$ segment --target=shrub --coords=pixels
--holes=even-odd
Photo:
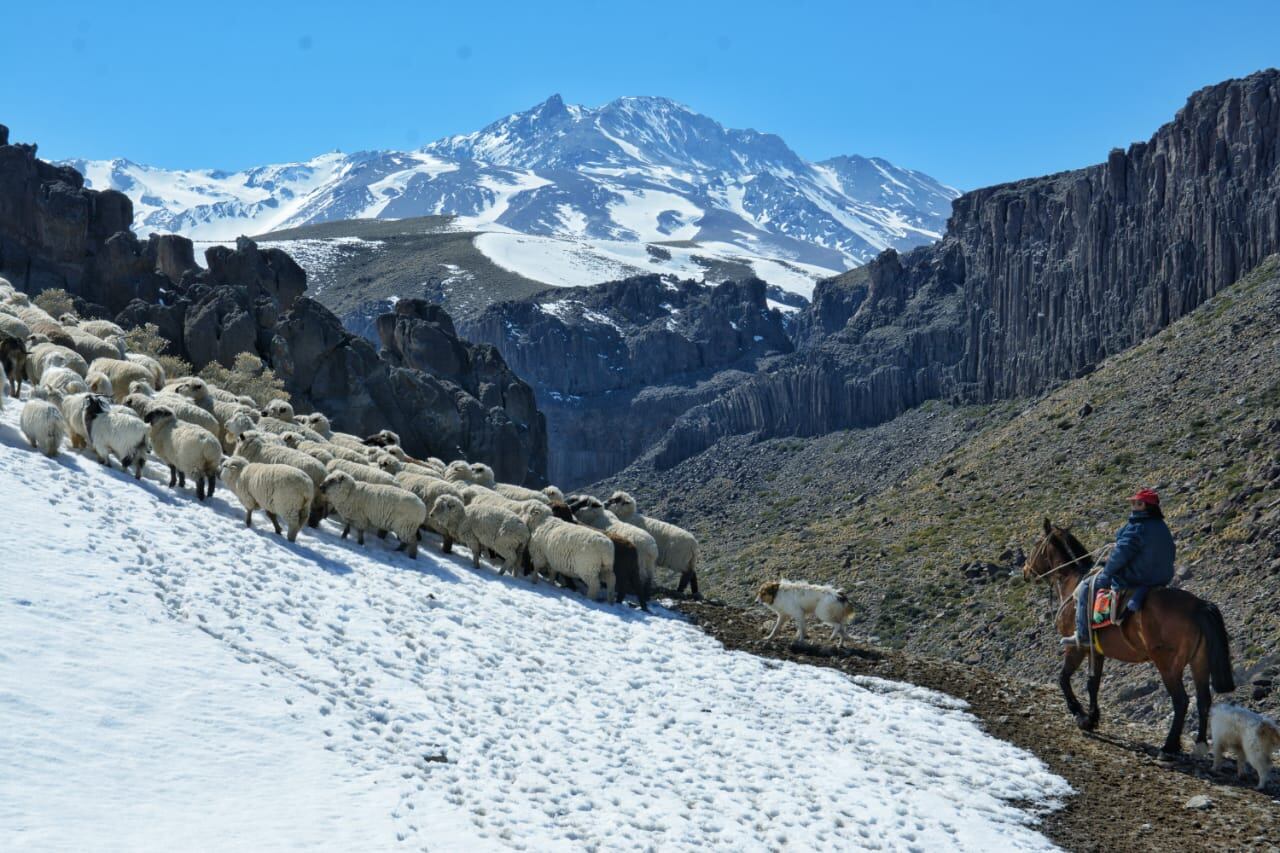
[[[151,356],[158,359],[169,349],[169,341],[160,335],[158,327],[151,322],[146,324],[127,330],[125,339],[127,352]]]
[[[217,362],[212,362],[204,367],[199,374],[206,381],[237,395],[251,396],[260,407],[273,399],[289,399],[289,394],[283,390],[283,383],[259,357],[249,352],[243,352],[237,355],[231,369],[227,369]]]
[[[65,313],[75,313],[75,307],[71,296],[62,288],[53,288],[41,292],[34,300],[35,304],[56,319],[60,319]]]

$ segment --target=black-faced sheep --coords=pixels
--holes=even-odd
[[[130,410],[112,407],[107,398],[90,394],[85,403],[83,416],[89,443],[99,462],[110,467],[110,455],[115,455],[124,471],[132,469],[135,479],[140,478],[147,456],[148,426]]]
[[[385,429],[364,438],[363,443],[368,446],[385,447],[395,445],[400,445],[400,438],[397,434],[390,430]]]
[[[202,427],[179,420],[172,410],[164,406],[154,406],[144,415],[144,421],[149,425],[152,445],[158,457],[170,467],[170,487],[185,487],[186,475],[190,474],[196,481],[196,497],[201,501],[213,494],[217,475],[222,456],[221,443],[213,433]]]
[[[629,542],[635,549],[637,553],[641,585],[650,586],[653,582],[657,565],[659,549],[655,538],[645,530],[637,526],[621,521],[612,513],[606,510],[602,502],[593,497],[585,497],[570,505],[579,521],[602,531],[609,532]]]
[[[271,442],[276,437],[269,434],[248,431],[235,449],[235,454],[253,462],[290,465],[308,476],[313,485],[314,495],[311,506],[312,511],[308,523],[313,527],[318,525],[327,507],[320,493],[320,487],[329,472],[322,463],[300,450]]]
[[[692,534],[676,525],[643,515],[638,512],[635,500],[627,492],[617,491],[604,503],[620,520],[642,528],[653,536],[658,545],[658,565],[680,573],[678,592],[683,592],[688,585],[693,598],[699,597],[696,569],[698,554],[698,542]]]
[[[288,541],[293,542],[310,517],[315,493],[314,483],[305,473],[290,465],[252,462],[242,456],[232,456],[223,461],[221,468],[224,481],[246,509],[245,524],[251,528],[253,511],[262,508],[272,523],[278,536],[282,532],[280,518],[285,520]]]
[[[444,495],[450,495],[461,501],[461,495],[456,485],[438,478],[424,476],[406,471],[396,475],[395,480],[397,485],[412,492],[422,500],[427,507],[433,506],[438,498]],[[426,525],[429,529],[443,536],[447,536],[447,532],[435,526],[428,517]],[[449,552],[450,548],[446,546],[445,553]],[[450,544],[446,539],[446,545]]]
[[[531,534],[528,549],[530,561],[535,573],[541,572],[551,576],[558,573],[583,581],[587,586],[587,594],[593,601],[597,598],[603,585],[606,591],[615,588],[613,543],[603,533],[588,527],[561,521],[551,517],[549,507],[535,513],[530,522]]]
[[[330,421],[324,414],[317,412],[301,415],[295,414],[294,419],[295,422],[312,430],[326,439],[328,439],[332,432]]]
[[[41,389],[33,389],[32,396],[23,407],[20,417],[20,428],[32,447],[38,449],[47,456],[52,457],[57,455],[67,432],[66,422],[56,403],[40,398],[36,395],[48,393]]]
[[[365,530],[387,530],[396,534],[402,549],[406,549],[410,558],[416,558],[420,527],[424,524],[427,513],[425,505],[416,495],[400,487],[361,482],[342,471],[334,471],[327,476],[321,486],[321,491],[329,505],[343,518],[349,528],[356,528],[357,542],[363,546]]]
[[[281,399],[272,399],[265,404],[262,409],[263,416],[274,418],[278,420],[293,423],[295,415],[293,407],[287,400]]]

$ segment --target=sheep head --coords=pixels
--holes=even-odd
[[[462,501],[454,496],[445,494],[437,497],[429,512],[429,517],[435,525],[447,528],[453,528],[458,520],[465,517],[465,508]]]
[[[635,515],[637,508],[636,503],[633,497],[624,491],[615,491],[607,501],[603,504],[620,519],[625,521]]]
[[[160,426],[170,422],[176,422],[176,416],[172,410],[162,406],[154,406],[149,409],[143,417],[144,422],[153,427]]]

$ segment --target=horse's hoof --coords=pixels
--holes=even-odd
[[[1090,723],[1090,718],[1085,714],[1081,713],[1075,715],[1075,721],[1078,727],[1079,728],[1084,731],[1090,731],[1097,723]]]

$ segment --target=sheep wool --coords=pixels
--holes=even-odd
[[[550,505],[552,499],[544,492],[506,483],[496,483],[493,488],[496,493],[517,501],[530,500],[536,500]]]
[[[527,526],[521,518],[506,508],[492,504],[480,502],[465,506],[466,517],[473,533],[483,547],[497,554],[503,561],[502,572],[509,572],[515,577],[529,541],[530,534]],[[479,557],[473,553],[473,563],[478,567]]]
[[[363,546],[365,530],[387,530],[396,534],[401,548],[406,549],[409,556],[416,559],[418,547],[419,529],[425,521],[427,513],[425,505],[416,495],[398,486],[359,482],[343,471],[334,471],[327,475],[320,488],[327,501],[357,533],[357,542]],[[344,539],[348,531],[343,530]]]
[[[353,462],[343,458],[335,458],[325,465],[329,472],[340,471],[345,473],[355,479],[362,482],[392,486],[396,485],[395,477],[388,473],[368,464]]]
[[[455,484],[443,480],[438,478],[425,476],[406,471],[395,476],[396,484],[418,496],[423,502],[425,506],[432,507],[438,498],[444,495],[449,495],[461,501],[461,495]],[[429,515],[426,522],[427,528],[443,536],[447,535],[446,530],[436,526]]]
[[[641,584],[652,584],[658,560],[659,549],[655,538],[645,530],[637,526],[623,522],[605,508],[603,503],[594,497],[583,497],[573,507],[575,516],[581,522],[597,529],[613,534],[628,541],[637,552]]]
[[[615,491],[605,504],[622,521],[642,528],[652,535],[658,545],[658,564],[680,574],[678,591],[682,592],[688,584],[693,595],[698,596],[696,569],[698,557],[698,541],[691,533],[673,524],[639,514],[634,497],[623,491]]]
[[[451,553],[453,544],[457,542],[466,546],[472,555],[473,568],[479,568],[481,545],[479,538],[472,528],[466,508],[456,496],[449,494],[440,494],[431,506],[426,519],[427,526],[442,535],[442,553]]]
[[[150,384],[155,376],[146,366],[127,359],[121,359],[113,357],[94,358],[88,370],[106,376],[115,392],[113,396],[114,402],[123,402],[125,396],[131,393],[131,383],[140,381]]]
[[[27,401],[22,410],[20,417],[20,429],[32,447],[38,449],[48,457],[53,457],[57,455],[67,432],[66,422],[59,408],[54,403],[36,397]]]
[[[546,509],[533,520],[536,527],[532,530],[528,547],[529,558],[535,572],[542,572],[550,576],[557,572],[582,581],[587,585],[587,594],[593,601],[597,598],[602,586],[607,591],[615,587],[613,546],[606,535],[597,530],[550,517],[550,510]]]
[[[293,542],[310,517],[315,489],[310,477],[290,465],[252,462],[242,456],[232,456],[223,461],[221,469],[224,481],[245,508],[245,525],[252,528],[252,513],[260,507],[272,522],[277,535],[282,533],[280,519],[285,521],[288,541]]]
[[[112,454],[120,461],[122,469],[127,471],[132,469],[135,479],[139,479],[146,462],[147,452],[148,426],[129,410],[111,406],[105,397],[91,395],[86,398],[83,414],[85,427],[90,445],[99,462],[109,467]]]
[[[184,487],[186,475],[190,474],[196,481],[196,497],[201,501],[213,494],[218,470],[222,458],[221,443],[213,433],[197,425],[180,421],[172,411],[164,406],[153,406],[143,418],[149,426],[152,444],[157,456],[170,467],[170,487]]]

